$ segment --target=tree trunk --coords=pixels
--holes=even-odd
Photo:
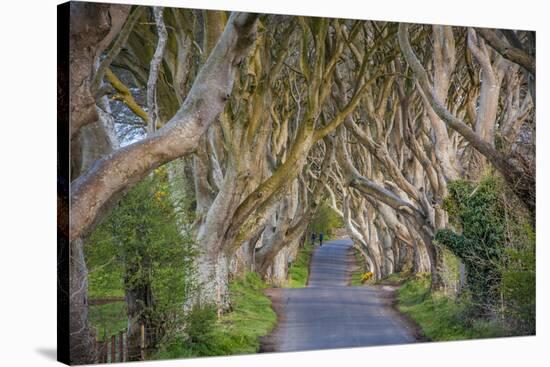
[[[84,257],[84,243],[82,239],[76,239],[70,243],[69,262],[69,286],[70,308],[70,357],[71,363],[78,364],[90,364],[97,363],[97,359],[95,345],[95,332],[89,323],[88,316],[88,271]]]
[[[451,26],[433,25],[434,43],[434,91],[436,96],[442,103],[446,103],[451,76],[455,67],[455,44]],[[425,101],[425,104],[434,134],[435,140],[435,152],[444,174],[447,179],[452,180],[459,178],[460,170],[456,155],[450,140],[446,125],[437,115],[430,106],[429,102]]]
[[[230,304],[229,293],[229,265],[230,260],[223,251],[207,251],[200,254],[197,261],[197,285],[198,293],[196,298],[190,301],[206,304],[212,304],[216,306],[219,314],[228,309]]]
[[[142,360],[141,339],[141,325],[143,325],[146,332],[146,346],[154,345],[155,335],[153,335],[152,321],[150,317],[154,302],[152,291],[151,284],[147,283],[137,284],[133,284],[127,280],[133,277],[132,274],[127,274],[125,281],[126,285],[125,294],[125,298],[127,306],[128,323],[127,334],[128,361],[137,361]]]

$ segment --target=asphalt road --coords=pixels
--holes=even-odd
[[[352,244],[350,238],[328,242],[314,251],[311,264],[309,282],[306,288],[291,289],[287,288],[270,289],[266,292],[272,299],[278,318],[278,325],[270,335],[263,340],[262,351],[293,351],[398,344],[416,342],[412,331],[406,324],[388,302],[389,291],[383,287],[359,286],[348,286],[349,272],[354,260],[350,252]]]

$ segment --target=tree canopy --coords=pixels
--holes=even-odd
[[[184,300],[212,304],[221,313],[230,308],[229,278],[251,270],[273,283],[286,278],[288,266],[312,231],[321,231],[337,222],[344,227],[376,281],[402,271],[431,274],[432,292],[456,289],[446,284],[446,265],[439,246],[444,246],[466,265],[470,290],[484,310],[495,310],[495,296],[505,293],[511,309],[524,316],[531,298],[513,293],[518,282],[531,282],[520,275],[531,271],[530,254],[535,244],[523,239],[535,223],[535,32],[434,25],[415,25],[387,22],[101,4],[75,3],[71,5],[71,112],[71,210],[70,233],[72,262],[71,303],[79,313],[70,315],[75,361],[94,362],[87,316],[87,271],[83,247],[89,246],[88,258],[96,251],[110,251],[124,270],[126,298],[133,291],[136,302],[149,306],[136,288],[155,289],[154,280],[141,272],[159,270],[166,261],[194,270],[193,277],[200,291]],[[193,244],[193,254],[184,252],[185,241]],[[513,220],[524,225],[511,229]],[[492,282],[478,285],[489,277]]]

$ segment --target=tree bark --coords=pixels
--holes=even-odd
[[[70,271],[69,282],[70,314],[70,357],[71,363],[78,364],[92,364],[97,363],[96,347],[95,340],[95,332],[89,323],[88,314],[88,270],[86,266],[84,255],[84,243],[82,239],[76,239],[70,243],[69,260],[69,267]]]
[[[146,332],[146,345],[149,346],[155,340],[155,335],[152,335],[153,331],[151,320],[148,313],[154,306],[154,301],[151,284],[146,282],[139,284],[134,284],[136,280],[128,280],[136,274],[130,265],[125,281],[125,297],[127,308],[128,323],[127,332],[127,339],[128,361],[137,361],[142,360],[141,341],[141,325],[144,325]]]
[[[498,35],[496,30],[484,28],[476,28],[476,32],[494,49],[505,58],[521,66],[530,72],[534,77],[536,74],[536,65],[535,58],[528,54],[524,49],[512,46]]]
[[[69,52],[70,64],[70,122],[69,133],[71,141],[83,126],[99,120],[96,110],[96,99],[92,89],[92,85],[96,61],[109,45],[122,28],[131,8],[127,5],[117,5],[74,2],[70,4],[70,47]],[[80,237],[76,236],[70,240]]]
[[[156,49],[150,64],[149,72],[149,76],[147,84],[147,89],[148,127],[148,133],[150,134],[157,130],[159,116],[158,109],[158,105],[156,102],[157,94],[156,89],[157,81],[162,64],[162,60],[164,55],[168,35],[163,15],[164,8],[160,7],[154,7],[153,10],[158,36],[158,40]]]
[[[146,176],[151,170],[163,164],[193,152],[196,148],[200,138],[223,109],[232,89],[235,74],[239,64],[244,57],[253,37],[257,14],[233,13],[225,30],[214,50],[197,76],[189,94],[177,113],[166,125],[147,138],[120,149],[95,163],[87,173],[73,182],[71,197],[71,239],[77,238],[87,233],[108,209],[115,195],[129,188]]]

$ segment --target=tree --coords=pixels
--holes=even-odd
[[[458,290],[458,286],[446,284],[448,270],[436,234],[455,225],[445,203],[456,180],[471,180],[474,186],[487,175],[501,175],[529,210],[534,224],[534,102],[533,35],[528,32],[490,31],[460,27],[419,25],[412,27],[385,22],[248,14],[178,9],[134,7],[113,21],[109,43],[91,56],[96,66],[81,72],[81,111],[93,96],[94,121],[78,124],[71,142],[73,153],[71,241],[74,301],[78,306],[74,327],[88,332],[86,309],[86,266],[81,254],[88,235],[125,194],[131,199],[134,185],[147,180],[159,168],[166,171],[167,191],[181,232],[189,233],[197,250],[195,261],[198,293],[187,300],[184,310],[193,309],[193,303],[214,305],[220,315],[230,309],[229,279],[251,270],[273,283],[281,285],[314,216],[327,207],[339,216],[370,271],[378,280],[399,271],[430,272],[432,291]],[[149,278],[136,289],[128,288],[128,292],[155,296]],[[148,264],[144,262],[125,262],[130,276]],[[138,246],[143,259],[163,256]],[[146,307],[155,308],[154,297],[138,297]],[[150,243],[150,237],[145,232],[136,243]],[[157,233],[155,223],[144,223],[139,224]],[[87,21],[100,24],[104,16],[95,16]],[[157,237],[151,247],[168,245]],[[133,233],[133,229],[118,228],[121,235]],[[178,195],[187,198],[183,204],[174,199]],[[103,38],[96,35],[86,47]]]
[[[190,153],[195,149],[202,134],[222,109],[231,91],[236,71],[247,50],[254,32],[257,14],[234,13],[231,17],[227,27],[212,53],[196,78],[188,96],[170,123],[147,138],[132,145],[120,148],[111,153],[107,151],[98,152],[99,158],[86,170],[81,168],[71,176],[77,176],[71,184],[70,201],[71,212],[69,228],[70,250],[70,299],[71,362],[76,363],[95,363],[94,336],[90,329],[87,314],[87,272],[83,252],[83,238],[99,222],[123,191],[140,181],[152,170],[162,164]],[[96,111],[96,98],[93,92],[96,73],[93,66],[122,26],[130,8],[115,6],[88,4],[71,4],[72,16],[70,62],[71,66],[70,85],[74,85],[70,106],[72,111],[70,125],[70,136],[74,137],[87,125],[94,123],[102,115]],[[101,37],[106,29],[110,38],[108,42]],[[119,37],[128,36],[122,32]],[[116,41],[113,46],[120,46]],[[71,144],[76,142],[71,138]]]
[[[143,324],[146,330],[147,345],[152,348],[167,334],[173,332],[174,325],[183,321],[183,302],[191,296],[193,275],[192,260],[194,256],[190,234],[181,233],[175,217],[175,210],[168,194],[168,185],[166,168],[157,170],[131,189],[115,207],[87,241],[86,259],[90,267],[100,268],[106,264],[113,268],[119,269],[123,280],[128,319],[127,336],[128,360],[141,360],[141,338],[140,328]]]

